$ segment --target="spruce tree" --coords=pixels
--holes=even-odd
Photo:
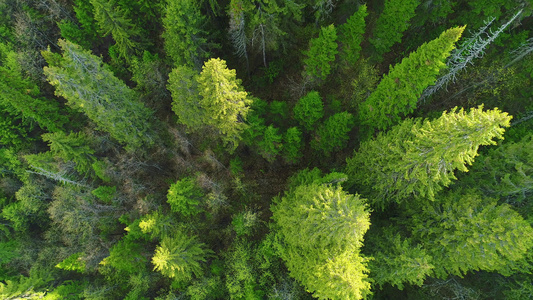
[[[386,0],[384,10],[377,20],[373,35],[370,41],[374,46],[379,56],[387,53],[394,44],[400,42],[404,32],[408,29],[410,20],[415,16],[415,10],[420,3],[420,0]]]
[[[342,190],[341,186],[334,186],[320,183],[319,179],[313,183],[300,185],[287,193],[272,208],[279,243],[278,247],[281,256],[286,264],[291,276],[300,282],[316,297],[322,299],[360,299],[369,294],[370,285],[366,278],[367,274],[366,259],[360,255],[359,250],[363,241],[363,236],[370,226],[369,213],[363,199],[356,195],[351,195]]]
[[[434,202],[423,206],[413,214],[407,224],[412,226],[411,230],[414,238],[422,242],[425,248],[432,257],[435,266],[434,273],[436,277],[445,279],[449,275],[461,276],[470,271],[482,270],[492,272],[496,272],[508,276],[515,272],[521,272],[526,264],[527,253],[533,246],[533,227],[507,204],[497,205],[497,199],[483,197],[475,193],[458,190],[441,196]]]
[[[311,130],[313,125],[320,119],[321,119],[324,113],[323,110],[323,103],[319,93],[315,91],[312,91],[300,99],[298,101],[293,110],[294,117],[306,130]]]
[[[360,113],[359,118],[361,122],[371,128],[375,128],[383,130],[398,123],[402,118],[414,111],[419,97],[426,87],[434,83],[440,71],[446,66],[445,61],[454,48],[454,44],[460,37],[465,27],[457,27],[448,30],[442,33],[439,38],[424,44],[406,58],[400,63],[391,68],[389,72],[381,81],[374,92],[370,95],[366,101],[360,103],[359,107]]]
[[[332,68],[331,64],[335,61],[335,56],[338,52],[337,47],[337,31],[333,24],[326,27],[322,27],[319,34],[319,37],[311,40],[309,50],[305,52],[306,56],[304,60],[305,69],[304,71],[306,75],[314,81],[323,81],[330,73]]]
[[[366,4],[359,6],[359,8],[346,22],[339,27],[339,41],[341,45],[341,56],[348,64],[353,65],[358,61],[362,49],[360,45],[364,37],[365,29],[365,18],[368,14]]]
[[[347,112],[343,112],[335,114],[326,120],[317,130],[315,139],[311,142],[311,146],[313,149],[322,151],[324,154],[329,155],[333,152],[345,148],[350,137],[349,134],[355,124],[353,115]]]
[[[251,101],[241,85],[241,81],[236,78],[236,71],[227,68],[225,60],[219,59],[211,59],[204,64],[204,66],[198,78],[198,84],[200,99],[200,105],[205,112],[205,124],[213,127],[221,134],[223,143],[230,145],[230,149],[236,149],[242,132],[246,127],[245,122]]]
[[[70,106],[86,114],[102,130],[109,132],[112,137],[123,143],[127,144],[129,150],[137,149],[144,145],[150,145],[154,142],[150,126],[150,120],[152,112],[139,101],[135,92],[113,74],[102,62],[100,58],[72,43],[59,39],[58,43],[63,51],[62,55],[54,54],[50,50],[44,51],[43,55],[50,66],[44,68],[44,72],[50,84],[56,87],[56,95],[64,97]]]
[[[88,137],[81,133],[72,133],[68,135],[61,131],[58,132],[45,134],[42,135],[43,141],[48,142],[51,152],[61,158],[66,162],[72,161],[72,162],[76,163],[76,170],[82,174],[86,172],[91,168],[91,164],[95,161],[94,152],[89,146]]]
[[[200,12],[198,1],[188,0],[185,1],[167,1],[163,23],[165,30],[162,36],[165,41],[165,46],[166,54],[171,58],[175,65],[185,65],[199,69],[203,63],[203,59],[208,56],[206,45],[207,42],[205,38],[207,34],[202,28],[205,18]]]
[[[504,127],[508,127],[511,117],[507,114],[496,109],[485,111],[480,107],[471,109],[467,114],[463,109],[454,108],[449,112],[444,112],[440,118],[430,121],[407,119],[386,133],[380,133],[375,139],[362,143],[360,149],[355,153],[354,157],[347,160],[346,172],[350,177],[350,181],[358,186],[360,191],[364,190],[374,204],[382,207],[391,202],[401,202],[410,197],[424,197],[432,201],[436,192],[449,185],[455,177],[454,170],[467,171],[466,164],[471,165],[481,145],[495,145],[493,138],[503,139]]]

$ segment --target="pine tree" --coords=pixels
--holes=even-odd
[[[522,272],[528,250],[533,247],[533,227],[507,204],[497,205],[496,199],[482,197],[474,193],[459,190],[439,197],[434,203],[422,206],[422,210],[412,214],[412,218],[408,222],[412,227],[413,237],[423,242],[424,246],[433,258],[435,276],[445,279],[449,275],[461,276],[470,271],[482,270],[496,272],[508,276],[514,272]]]
[[[363,199],[356,195],[350,195],[343,191],[341,187],[328,185],[315,181],[315,183],[300,185],[287,193],[272,207],[273,215],[279,241],[278,247],[281,256],[286,264],[291,276],[299,281],[316,297],[323,299],[361,299],[369,293],[370,285],[366,279],[367,275],[366,259],[359,254],[359,249],[362,245],[363,237],[370,225],[369,213]]]
[[[420,3],[420,0],[386,0],[384,10],[379,17],[374,30],[373,37],[369,40],[374,46],[379,56],[387,53],[394,44],[400,42],[404,32],[408,29],[410,20],[415,16],[415,10]]]
[[[440,118],[430,121],[407,119],[384,134],[380,133],[376,139],[364,142],[352,158],[347,160],[347,173],[350,177],[350,181],[363,189],[373,203],[382,207],[392,201],[401,202],[410,197],[423,197],[432,200],[436,192],[449,185],[455,177],[454,170],[467,171],[467,164],[471,165],[477,153],[479,146],[495,144],[493,138],[503,138],[504,127],[508,127],[511,117],[497,109],[484,111],[481,105],[465,113],[463,109],[459,110],[455,108],[448,112],[444,112]]]
[[[230,145],[230,149],[236,149],[242,131],[246,128],[246,124],[242,121],[246,120],[251,101],[241,85],[241,81],[236,78],[236,71],[228,69],[224,60],[218,59],[211,59],[204,64],[201,74],[197,77],[200,99],[200,106],[205,110],[204,119],[205,124],[213,127],[221,134],[223,142]]]
[[[364,37],[363,37],[365,30],[365,18],[368,14],[366,4],[359,6],[358,10],[343,24],[339,28],[339,41],[341,45],[341,58],[345,60],[348,64],[353,65],[357,62],[360,56],[361,49],[362,49],[360,45]]]
[[[305,52],[306,57],[303,62],[305,66],[304,68],[305,75],[309,77],[313,80],[323,81],[330,73],[332,68],[331,64],[334,62],[336,53],[338,53],[337,48],[337,31],[333,24],[321,28],[318,38],[312,39],[310,42],[309,50]]]
[[[205,248],[205,244],[199,242],[195,236],[190,237],[178,230],[173,237],[164,237],[160,244],[156,249],[152,261],[154,265],[154,270],[161,272],[165,276],[180,281],[188,281],[192,279],[193,275],[197,277],[202,274],[202,268],[201,263],[206,261],[206,258],[210,255],[212,251]]]
[[[426,87],[434,83],[441,69],[445,67],[445,61],[454,47],[454,43],[459,39],[465,27],[457,27],[448,30],[441,34],[439,38],[424,44],[406,58],[400,63],[391,68],[389,72],[381,81],[374,92],[370,95],[366,101],[360,104],[360,121],[364,124],[372,128],[377,128],[383,130],[398,123],[403,117],[414,111],[419,97]]]
[[[188,0],[185,1],[167,1],[165,13],[163,20],[163,25],[165,30],[162,36],[164,37],[166,54],[171,57],[175,66],[181,65],[185,65],[199,69],[203,63],[204,58],[208,57],[206,46],[207,40],[204,38],[208,35],[202,28],[205,18],[200,12],[198,1]]]
[[[152,145],[153,139],[150,124],[151,111],[138,101],[135,92],[129,88],[104,65],[102,65],[102,60],[76,45],[64,40],[59,40],[59,44],[63,51],[62,57],[49,51],[42,52],[50,66],[44,68],[44,72],[50,84],[56,87],[56,95],[64,97],[70,106],[85,113],[102,130],[109,132],[111,136],[119,141],[127,144],[129,150],[137,149],[144,145]]]
[[[294,113],[294,117],[306,130],[311,130],[313,125],[317,121],[322,118],[323,114],[323,103],[319,93],[315,91],[312,91],[300,99],[295,106],[293,111]]]

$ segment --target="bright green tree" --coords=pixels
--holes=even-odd
[[[190,67],[195,67],[199,69],[203,63],[204,58],[208,57],[206,46],[207,41],[204,37],[208,34],[201,28],[206,19],[200,12],[199,2],[193,0],[179,1],[169,0],[167,3],[163,20],[163,25],[165,30],[162,36],[164,37],[166,54],[171,57],[175,66],[180,65],[186,65]]]
[[[316,297],[322,299],[361,299],[370,293],[370,284],[366,279],[368,271],[366,265],[366,259],[360,255],[359,250],[363,241],[363,236],[370,226],[369,213],[365,202],[357,195],[347,194],[341,187],[315,182],[315,183],[300,185],[284,195],[272,208],[276,231],[279,239],[279,252],[286,264],[291,276],[300,282]]]
[[[178,230],[172,237],[164,237],[159,245],[156,249],[151,261],[154,265],[154,270],[161,272],[165,276],[180,281],[188,281],[192,279],[193,275],[197,277],[202,275],[202,268],[201,263],[206,261],[206,258],[211,254],[212,250],[206,249],[205,244],[198,241],[195,236],[190,237]]]
[[[204,66],[198,78],[198,86],[200,98],[200,105],[205,112],[205,124],[213,127],[222,135],[222,139],[225,144],[230,144],[231,150],[236,148],[242,132],[246,127],[244,121],[248,113],[249,107],[252,101],[248,97],[248,95],[241,85],[241,81],[236,78],[236,71],[227,68],[225,60],[220,59],[211,59],[204,64]]]
[[[364,37],[365,27],[365,18],[368,14],[366,4],[359,6],[358,10],[343,24],[339,28],[339,41],[341,45],[341,56],[348,64],[353,65],[357,62],[360,56],[361,49],[362,49],[360,45]]]
[[[438,38],[422,45],[415,51],[410,54],[408,58],[404,58],[401,63],[395,65],[381,81],[374,92],[363,102],[359,106],[360,114],[359,118],[361,123],[373,128],[377,128],[383,130],[391,126],[396,124],[404,117],[415,110],[418,99],[425,88],[434,83],[441,70],[446,67],[445,61],[454,47],[455,42],[459,39],[465,27],[456,27],[443,32]]]
[[[53,54],[50,50],[42,52],[49,65],[43,69],[49,83],[56,87],[56,95],[64,97],[70,106],[85,113],[102,130],[109,132],[111,136],[121,142],[126,143],[130,150],[138,149],[143,145],[151,145],[153,141],[150,119],[152,112],[139,101],[135,92],[113,74],[102,62],[101,58],[94,56],[88,51],[82,49],[78,46],[67,41],[59,40],[58,43],[63,51],[63,55]]]
[[[353,128],[355,121],[353,115],[347,112],[342,112],[334,115],[327,119],[317,130],[315,139],[311,142],[311,146],[313,149],[322,151],[327,155],[334,151],[341,150],[346,146],[349,139],[349,133]]]
[[[331,64],[334,62],[336,53],[338,53],[337,48],[338,47],[337,40],[337,31],[333,24],[321,28],[318,38],[312,39],[310,42],[309,50],[305,52],[306,57],[303,62],[305,66],[304,73],[313,80],[325,80],[330,73],[332,68]]]
[[[303,126],[308,130],[311,130],[313,125],[317,121],[322,118],[323,114],[323,103],[319,93],[315,91],[312,91],[300,99],[295,106],[293,110],[294,114],[294,118]]]
[[[378,55],[382,55],[388,52],[394,44],[400,42],[404,32],[408,29],[410,20],[415,16],[415,10],[420,3],[420,0],[386,0],[383,12],[382,12],[377,21],[374,29],[373,36],[370,41],[374,46]]]
[[[187,177],[182,179],[171,185],[168,191],[167,196],[167,201],[170,205],[173,212],[179,213],[185,216],[192,216],[198,214],[203,210],[200,207],[201,200],[204,195],[203,194],[202,190],[198,187],[193,178]]]
[[[467,114],[463,109],[454,108],[449,112],[444,112],[440,118],[430,121],[407,119],[386,133],[380,133],[375,139],[363,142],[353,158],[348,159],[346,171],[350,177],[350,181],[355,184],[368,195],[372,202],[382,207],[389,202],[400,202],[412,196],[423,197],[432,200],[436,192],[449,185],[455,177],[454,170],[467,171],[466,164],[471,165],[481,145],[495,145],[493,138],[503,139],[504,127],[509,127],[511,116],[497,109],[485,111],[480,107],[471,109]]]
[[[412,231],[414,238],[423,241],[424,246],[433,258],[435,276],[445,278],[449,275],[461,276],[470,271],[484,270],[497,272],[507,276],[514,272],[522,272],[527,253],[533,246],[533,227],[507,204],[497,205],[496,199],[486,198],[471,192],[463,192],[459,190],[439,197],[435,202],[422,206],[422,210],[414,213],[408,223],[413,226]]]

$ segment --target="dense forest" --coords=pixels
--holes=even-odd
[[[327,0],[0,0],[0,287],[0,299],[281,299],[533,299],[533,1],[529,0]]]

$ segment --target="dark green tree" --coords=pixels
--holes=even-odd
[[[302,134],[301,130],[297,127],[291,127],[285,132],[283,139],[283,156],[286,161],[290,163],[297,163],[302,156],[301,147],[302,149]]]
[[[88,138],[85,134],[79,132],[67,134],[61,131],[53,133],[43,134],[42,137],[43,141],[48,142],[51,152],[62,159],[66,162],[71,161],[76,163],[76,170],[83,174],[91,169],[91,164],[95,161],[94,154],[94,150],[90,149]]]
[[[267,161],[272,162],[276,159],[277,155],[281,152],[283,147],[282,142],[282,136],[278,132],[278,128],[277,128],[272,125],[266,127],[261,140],[257,144],[260,153],[262,157],[266,159]]]
[[[416,8],[420,4],[420,0],[409,0],[405,1],[401,0],[386,0],[383,12],[380,15],[376,23],[373,35],[370,41],[374,46],[379,56],[380,56],[388,52],[393,45],[401,41],[404,32],[408,29],[410,20],[414,17]]]
[[[317,121],[323,117],[323,103],[321,98],[318,92],[312,91],[300,99],[299,100],[293,109],[294,117],[306,130],[311,130],[313,125]]]
[[[342,112],[334,115],[329,118],[317,129],[315,138],[311,141],[311,146],[313,149],[321,151],[328,155],[335,151],[341,150],[348,145],[347,144],[350,137],[349,134],[355,124],[355,121],[353,115],[347,112]]]

